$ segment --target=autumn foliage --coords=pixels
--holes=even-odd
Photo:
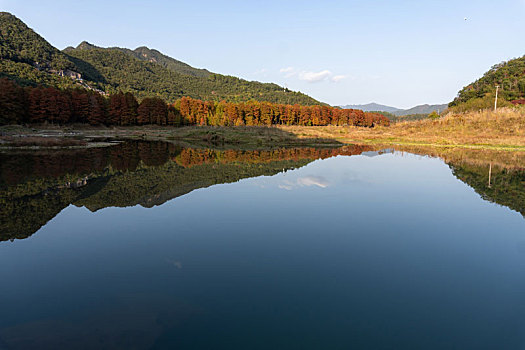
[[[180,126],[189,125],[230,126],[242,126],[299,125],[303,126],[348,125],[368,127],[379,125],[389,125],[389,119],[378,114],[352,109],[343,109],[318,105],[311,106],[278,104],[254,101],[240,103],[205,101],[184,97],[169,105],[159,97],[145,98],[139,103],[133,94],[120,92],[106,97],[97,92],[81,89],[60,90],[52,87],[21,87],[6,78],[0,80],[0,124],[18,124],[49,123],[62,125],[73,123],[84,123],[94,125],[116,125],[120,126],[141,125]]]
[[[179,112],[184,123],[190,125],[209,125],[232,126],[246,125],[251,126],[291,125],[314,126],[337,125],[348,125],[372,127],[376,125],[389,125],[389,119],[376,113],[366,113],[360,110],[350,109],[343,109],[326,106],[315,105],[311,106],[275,104],[264,102],[253,101],[240,103],[203,101],[186,97],[182,97],[174,106]]]
[[[226,164],[235,163],[248,163],[253,164],[270,163],[277,160],[289,160],[293,161],[325,159],[339,155],[351,156],[354,155],[359,155],[364,152],[372,150],[371,147],[363,145],[351,145],[338,148],[280,148],[269,150],[223,150],[203,149],[185,148],[175,157],[171,158],[182,166],[187,168],[200,165],[214,163]]]

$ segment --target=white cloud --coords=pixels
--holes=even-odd
[[[344,79],[346,79],[346,76],[344,75],[336,75],[331,78],[331,80],[334,82],[338,82]]]
[[[281,189],[288,190],[293,190],[294,188],[316,186],[322,188],[326,188],[331,184],[324,177],[320,176],[305,176],[307,177],[302,177],[293,182],[285,180],[277,186]]]
[[[311,83],[319,82],[323,81],[338,82],[349,77],[345,75],[334,75],[331,71],[326,69],[317,72],[313,71],[308,71],[304,70],[300,71],[294,67],[291,66],[289,67],[282,68],[278,71],[282,74],[284,74],[285,78],[289,78],[295,76],[300,80],[305,81]]]
[[[288,73],[294,71],[294,68],[292,67],[288,67],[286,68],[282,68],[280,69],[280,73]]]
[[[329,183],[324,177],[320,176],[307,176],[298,179],[297,182],[300,186],[317,186],[323,188],[329,187]]]
[[[325,80],[331,76],[333,74],[328,70],[322,70],[324,71],[316,72],[302,71],[299,75],[299,79],[302,80],[313,83],[314,82],[319,82]]]

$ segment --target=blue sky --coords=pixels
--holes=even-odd
[[[445,103],[453,99],[459,89],[478,78],[495,63],[525,55],[525,0],[429,1],[272,1],[134,1],[0,0],[0,9],[14,14],[60,49],[86,40],[100,46],[116,46],[133,48],[144,45],[197,67],[250,80],[273,82],[307,93],[317,99],[334,105],[376,102],[405,108],[424,103]]]

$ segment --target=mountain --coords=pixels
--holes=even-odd
[[[138,98],[153,97],[160,97],[171,103],[183,96],[206,100],[237,102],[253,100],[287,104],[316,105],[320,102],[302,93],[288,90],[275,84],[244,80],[236,77],[213,73],[203,69],[198,69],[147,47],[140,47],[133,50],[125,48],[102,48],[83,41],[77,48],[69,47],[63,51],[58,50],[16,17],[6,12],[0,12],[0,77],[8,77],[23,85],[43,85],[63,88],[75,86],[112,93],[120,91],[134,93]]]
[[[55,48],[14,16],[5,12],[0,12],[0,59],[21,63],[25,63],[39,66],[43,69],[55,70],[74,69],[75,67],[62,52]]]
[[[134,50],[127,49],[117,48],[130,55],[143,61],[151,62],[156,63],[172,71],[187,75],[198,77],[205,78],[211,75],[212,73],[205,69],[198,69],[191,66],[185,63],[172,58],[163,54],[159,51],[142,46],[137,48]]]
[[[14,16],[6,12],[0,12],[0,77],[8,77],[24,85],[42,84],[62,87],[74,84],[68,76],[77,76],[79,69],[65,54],[51,45],[43,38]]]
[[[375,103],[368,103],[370,104],[356,105],[351,105],[341,106],[342,108],[359,109],[366,111],[378,111],[391,113],[397,116],[401,116],[417,114],[428,114],[434,111],[442,111],[446,109],[448,105],[446,104],[441,104],[431,105],[425,104],[416,106],[409,109],[401,109],[394,107],[379,104]]]
[[[212,73],[205,69],[201,69],[195,68],[185,63],[165,55],[158,51],[159,50],[150,49],[144,46],[142,46],[133,50],[125,48],[113,47],[107,49],[118,50],[123,52],[130,56],[146,62],[156,63],[174,72],[204,78],[212,74]],[[78,45],[76,49],[81,50],[102,49],[86,41],[83,41]],[[66,52],[72,52],[76,48],[70,46],[63,50]]]
[[[448,106],[448,104],[434,104],[436,105],[422,104],[424,105],[420,105],[410,108],[411,109],[402,110],[402,112],[397,113],[393,113],[399,116],[418,114],[429,114],[434,111],[440,112],[445,110]]]
[[[358,109],[362,110],[366,112],[375,111],[380,111],[392,113],[397,112],[403,110],[394,107],[383,105],[376,103],[368,103],[370,104],[350,105],[341,106],[341,108],[348,109]]]
[[[83,71],[86,76],[97,83],[100,88],[107,92],[112,93],[122,90],[131,92],[140,98],[151,96],[159,96],[168,101],[173,101],[183,96],[187,96],[203,100],[223,100],[235,102],[252,100],[265,101],[276,103],[311,105],[320,103],[307,95],[285,89],[275,84],[248,81],[231,76],[220,75],[203,70],[199,70],[162,54],[160,52],[143,47],[133,50],[118,48],[103,48],[84,42],[75,48],[68,48],[63,50],[77,66],[83,67],[87,65]]]
[[[525,56],[514,59],[494,65],[479,79],[460,90],[457,97],[448,106],[458,110],[490,108],[494,105],[496,85],[499,85],[498,98],[498,104],[503,105],[510,105],[509,101],[525,99]]]

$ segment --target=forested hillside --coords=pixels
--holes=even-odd
[[[131,92],[140,99],[148,97],[160,97],[170,103],[184,96],[205,100],[237,102],[254,100],[285,104],[316,105],[321,103],[301,92],[294,92],[274,84],[249,81],[230,76],[215,74],[203,69],[198,69],[146,47],[140,47],[134,50],[123,48],[102,48],[83,42],[76,48],[69,47],[62,52],[55,48],[16,17],[6,12],[0,12],[0,77],[6,77],[15,81],[22,85],[41,85],[62,88],[77,86],[88,89],[101,90],[106,93]]]
[[[163,98],[168,101],[173,101],[183,96],[206,100],[239,102],[253,100],[277,103],[312,105],[319,102],[301,93],[293,92],[273,84],[246,81],[235,77],[209,73],[195,69],[189,66],[184,67],[163,55],[148,56],[153,52],[146,48],[140,48],[135,51],[118,48],[100,48],[83,42],[76,48],[68,48],[64,51],[76,61],[79,66],[84,62],[93,68],[84,70],[87,76],[94,81],[101,83],[104,90],[110,94],[119,90],[132,92],[139,98],[149,97],[153,95]],[[103,79],[96,78],[94,74],[99,74]]]
[[[511,105],[510,101],[522,99],[525,99],[525,56],[496,64],[479,79],[465,87],[459,92],[457,97],[448,106],[458,110],[491,108],[494,104],[496,85],[499,85],[498,97],[498,106],[506,106]]]
[[[74,63],[63,53],[51,45],[43,38],[25,25],[24,23],[14,16],[5,12],[0,12],[0,77],[7,77],[24,85],[32,85],[41,84],[58,87],[66,87],[76,85],[71,78],[62,76],[69,74],[75,74],[78,70]]]
[[[44,69],[55,70],[75,69],[75,67],[62,52],[52,46],[40,36],[15,17],[5,12],[0,12],[0,58],[15,62],[26,63],[39,66]]]

